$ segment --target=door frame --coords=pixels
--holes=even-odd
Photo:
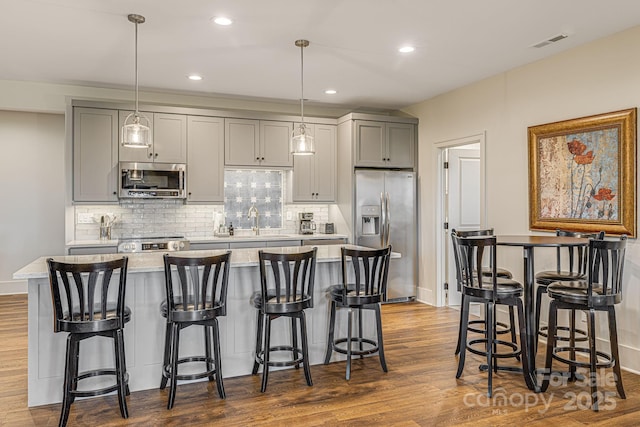
[[[444,190],[446,183],[445,179],[444,156],[445,149],[478,143],[480,151],[480,223],[483,228],[486,224],[486,160],[485,156],[486,150],[485,144],[486,134],[484,131],[478,134],[439,142],[434,144],[434,147],[437,151],[436,160],[437,164],[435,168],[437,171],[437,191],[436,201],[437,205],[436,214],[435,232],[437,249],[436,252],[436,306],[441,307],[445,305],[445,292],[444,285],[446,280],[447,264],[447,248],[446,244],[447,230],[444,229],[446,214],[445,194]],[[449,287],[452,287],[452,280],[449,280]]]

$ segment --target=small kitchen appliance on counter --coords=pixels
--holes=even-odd
[[[320,223],[319,226],[319,233],[324,234],[334,234],[335,232],[335,228],[334,223]]]
[[[304,235],[313,234],[316,228],[315,223],[313,220],[313,213],[309,212],[301,212],[298,214],[299,218],[299,233]]]
[[[160,236],[156,237],[142,237],[120,238],[118,245],[118,253],[136,253],[158,251],[165,251],[169,252],[189,250],[190,246],[190,242],[183,237],[185,236]]]

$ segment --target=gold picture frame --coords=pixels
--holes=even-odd
[[[608,113],[528,127],[529,173],[529,221],[531,230],[551,230],[562,229],[589,232],[605,231],[607,235],[622,235],[636,237],[636,107]]]

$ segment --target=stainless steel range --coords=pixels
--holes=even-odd
[[[118,253],[134,253],[158,251],[180,251],[189,250],[191,243],[182,236],[160,236],[156,237],[143,237],[121,238],[119,239],[118,248]]]

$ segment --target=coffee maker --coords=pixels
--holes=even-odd
[[[298,212],[299,222],[299,234],[313,234],[316,228],[315,223],[313,220],[313,213],[309,212]]]

